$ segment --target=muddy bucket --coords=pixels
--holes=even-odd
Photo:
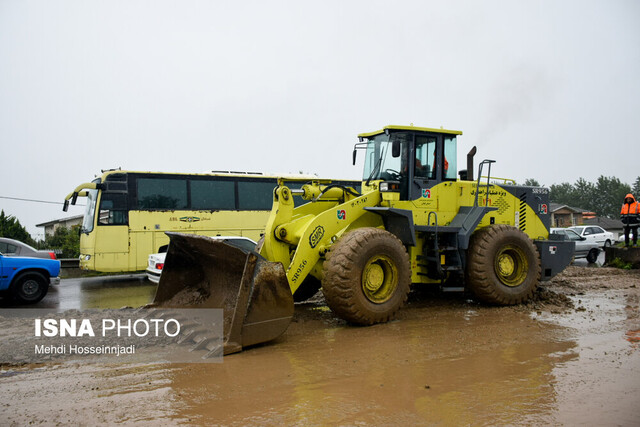
[[[273,340],[282,334],[287,328],[293,315],[294,308],[292,295],[282,264],[270,262],[258,254],[208,237],[176,233],[167,233],[171,240],[153,305],[175,308],[223,308],[224,325],[223,330],[224,354],[239,352],[244,347]]]

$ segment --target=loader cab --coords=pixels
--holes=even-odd
[[[356,149],[360,148],[366,150],[363,180],[367,182],[382,180],[385,184],[381,186],[381,191],[396,191],[400,193],[400,200],[414,200],[423,197],[426,190],[444,181],[456,181],[457,136],[463,132],[438,129],[395,126],[388,126],[379,131],[359,135],[360,143],[356,145]]]

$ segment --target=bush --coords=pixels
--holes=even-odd
[[[79,248],[79,230],[80,226],[76,225],[69,229],[65,227],[58,227],[52,236],[47,236],[41,246],[47,249],[61,250],[61,254],[57,257],[62,258],[78,258],[80,253]]]
[[[632,263],[628,263],[623,261],[619,258],[615,258],[607,264],[611,267],[627,270],[631,270],[633,267]]]

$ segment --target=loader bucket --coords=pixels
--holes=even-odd
[[[153,304],[157,306],[176,308],[222,308],[224,321],[223,330],[224,354],[239,352],[244,347],[273,340],[282,334],[287,328],[293,315],[294,307],[292,294],[282,264],[270,262],[255,252],[247,251],[221,241],[202,236],[174,233],[166,233],[171,239],[163,270]]]

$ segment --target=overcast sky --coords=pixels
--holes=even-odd
[[[599,175],[614,176],[631,185],[640,173],[638,124],[640,120],[640,4],[637,0],[569,1],[224,1],[44,1],[0,0],[0,142],[3,152],[0,173],[0,208],[17,217],[35,237],[43,237],[34,224],[83,212],[79,206],[64,214],[57,205],[9,200],[3,196],[60,202],[74,187],[108,168],[184,172],[201,172],[224,169],[272,172],[306,172],[328,177],[360,179],[362,166],[351,166],[351,152],[358,133],[376,130],[391,124],[449,128],[465,132],[459,139],[458,164],[473,145],[478,147],[477,159],[496,159],[492,174],[521,181],[534,177],[545,185],[576,181],[580,176],[593,182]]]

